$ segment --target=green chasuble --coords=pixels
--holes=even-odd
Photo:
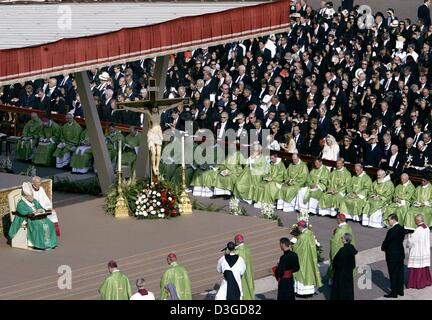
[[[99,288],[99,292],[102,300],[129,300],[132,294],[131,289],[130,282],[127,276],[119,270],[115,270],[107,277]]]
[[[38,139],[39,139],[42,127],[42,122],[38,117],[36,120],[30,119],[25,125],[22,134],[21,138],[17,141],[16,148],[16,160],[29,160],[32,156]]]
[[[189,277],[187,272],[185,268],[181,265],[176,262],[172,262],[161,278],[160,287],[160,299],[163,300],[167,298],[168,294],[165,288],[166,285],[170,284],[174,285],[178,296],[180,300],[192,300],[191,286]]]
[[[138,150],[140,143],[139,133],[137,132],[135,133],[129,133],[126,137],[124,141],[122,157],[122,166],[127,166],[131,168],[131,170],[133,170],[135,165],[136,157],[137,159]]]
[[[250,249],[243,243],[236,247],[236,254],[237,254],[244,259],[246,266],[246,270],[242,277],[242,282],[243,300],[254,300],[255,298],[254,290],[255,290],[254,284],[253,263],[251,254]]]
[[[105,138],[105,139],[110,156],[111,162],[115,164],[118,154],[118,145],[120,140],[121,140],[123,144],[124,140],[124,136],[120,130],[116,130],[113,132],[108,134]]]
[[[215,177],[217,175],[216,170],[216,164],[218,157],[218,152],[220,159],[223,159],[222,154],[222,150],[219,148],[217,148],[203,144],[194,144],[194,156],[194,160],[193,164],[189,165],[189,183],[188,185],[200,187],[205,187],[212,188]],[[207,157],[207,152],[211,153],[208,160]],[[204,159],[198,162],[195,159],[200,159]],[[205,160],[203,164],[203,160]]]
[[[91,166],[93,158],[93,155],[87,129],[86,129],[81,132],[80,137],[79,147],[75,151],[72,156],[71,162],[70,166],[74,169],[78,170],[84,170],[84,171],[88,170]]]
[[[415,187],[409,180],[405,185],[403,184],[398,185],[395,189],[393,197],[393,203],[387,205],[384,210],[383,221],[389,227],[387,219],[390,214],[395,214],[398,216],[399,222],[404,227],[404,222],[409,208],[412,202],[412,199],[415,191]]]
[[[57,247],[57,238],[54,224],[47,217],[34,219],[29,219],[25,217],[15,216],[8,233],[10,239],[12,239],[20,229],[23,222],[27,220],[27,238],[35,248],[42,249],[51,249]],[[38,209],[43,209],[39,202],[34,199],[32,203],[23,198],[18,202],[16,210],[20,215],[27,216],[34,213]]]
[[[262,183],[256,186],[255,194],[253,198],[256,202],[269,204],[273,204],[277,199],[277,195],[281,187],[285,177],[286,169],[283,163],[279,157],[276,163],[270,162],[269,171],[268,173],[264,175]]]
[[[343,234],[348,233],[352,235],[352,241],[351,243],[354,247],[356,243],[355,238],[355,236],[352,230],[351,226],[344,222],[343,222],[335,229],[332,236],[330,240],[330,253],[329,255],[330,259],[330,263],[327,274],[328,277],[331,278],[333,277],[332,262],[337,253],[344,245],[342,240]],[[354,274],[356,274],[356,269],[354,269]]]
[[[390,176],[386,176],[382,182],[374,181],[372,185],[371,192],[367,200],[363,209],[363,213],[369,216],[379,209],[383,209],[386,205],[390,203],[394,192],[394,186],[391,180],[390,181]]]
[[[228,156],[223,163],[217,166],[217,174],[214,179],[213,183],[214,187],[232,192],[235,184],[238,178],[243,170],[243,165],[246,161],[243,155],[240,151],[235,152],[235,153]]]
[[[306,182],[307,190],[302,203],[307,204],[310,198],[314,198],[319,201],[321,197],[324,193],[326,191],[329,180],[329,176],[330,174],[329,170],[326,166],[322,165],[319,169],[314,168],[311,171]],[[312,190],[310,186],[314,184],[316,185],[316,190]]]
[[[177,169],[181,166],[181,151],[179,152],[177,151],[181,150],[181,141],[178,137],[174,137],[173,141],[169,142],[163,146],[162,153],[161,151],[160,173],[166,181],[172,181]]]
[[[319,207],[324,209],[331,208],[339,208],[341,203],[347,192],[348,187],[351,181],[351,174],[345,167],[339,170],[333,170],[330,174],[329,179],[329,183],[327,188],[327,192],[322,195],[319,202]]]
[[[62,157],[65,153],[73,151],[75,147],[77,147],[80,141],[80,136],[82,129],[80,125],[74,120],[70,123],[65,123],[61,128],[61,137],[59,142],[65,145],[61,147],[58,146],[53,155],[53,157]]]
[[[432,186],[429,182],[426,186],[418,186],[415,190],[413,195],[411,207],[408,210],[406,215],[401,224],[408,229],[416,229],[417,225],[415,223],[415,216],[418,214],[423,214],[424,218],[424,223],[431,228],[432,224]]]
[[[252,200],[254,196],[256,191],[256,187],[262,182],[263,176],[267,174],[269,169],[269,165],[264,156],[260,155],[256,157],[249,157],[246,165],[241,174],[237,180],[234,186],[234,197],[245,200]]]
[[[305,184],[308,177],[309,171],[307,166],[304,162],[300,160],[297,164],[291,163],[288,168],[286,172],[285,178],[285,182],[282,186],[276,197],[277,198],[289,203],[296,197],[298,192]]]
[[[34,159],[33,160],[34,164],[49,166],[53,165],[54,161],[53,154],[61,138],[61,130],[59,126],[55,122],[51,121],[49,126],[43,125],[41,129],[39,143],[35,153]]]
[[[368,175],[364,172],[358,176],[353,176],[348,190],[349,192],[342,202],[339,208],[339,211],[354,216],[359,216],[361,215],[368,196],[372,187],[372,181]]]
[[[298,256],[300,268],[298,272],[294,273],[294,279],[299,282],[303,284],[308,286],[312,285],[318,288],[322,286],[321,278],[318,266],[318,261],[316,245],[315,237],[311,229],[304,229],[300,235],[298,236],[297,241],[293,246],[293,250]]]

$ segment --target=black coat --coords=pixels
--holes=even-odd
[[[299,260],[297,255],[294,251],[286,250],[280,258],[278,266],[275,275],[278,280],[278,293],[277,300],[295,300],[294,285],[294,280],[293,276],[290,278],[283,278],[284,272],[289,270],[294,273],[300,270]]]
[[[381,246],[381,250],[385,252],[386,262],[399,262],[405,260],[405,253],[403,243],[406,233],[404,228],[400,224],[396,224],[387,231],[386,237]]]
[[[333,272],[333,282],[331,292],[331,300],[354,300],[354,292],[353,275],[353,271],[356,267],[355,256],[358,252],[352,244],[345,244],[337,253],[333,260],[332,264]]]
[[[431,24],[430,9],[424,4],[418,8],[418,18],[423,20],[425,27],[428,28]]]

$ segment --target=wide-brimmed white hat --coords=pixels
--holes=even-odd
[[[103,73],[99,75],[99,79],[104,81],[108,81],[110,78],[109,74],[107,72],[103,72]]]

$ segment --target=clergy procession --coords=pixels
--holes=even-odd
[[[230,214],[272,219],[284,227],[282,236],[268,236],[281,256],[273,261],[259,251],[263,249],[249,241],[249,235],[238,229],[227,243],[220,238],[207,240],[220,246],[219,258],[213,260],[212,277],[218,277],[217,285],[206,293],[213,300],[259,300],[257,269],[272,279],[274,298],[278,300],[314,299],[320,294],[329,300],[355,300],[360,289],[357,280],[369,250],[376,249],[386,265],[371,266],[388,276],[385,298],[403,298],[406,289],[427,290],[432,286],[430,266],[430,229],[432,225],[432,27],[430,15],[431,0],[419,0],[417,19],[403,18],[404,13],[389,7],[385,12],[360,10],[358,1],[319,1],[319,7],[313,7],[308,0],[293,0],[289,2],[289,23],[277,33],[170,54],[163,68],[163,83],[159,83],[157,57],[98,67],[85,72],[87,88],[82,89],[77,75],[70,73],[0,86],[0,133],[16,130],[12,158],[15,166],[35,166],[39,170],[67,173],[78,179],[91,175],[102,181],[101,163],[105,161],[117,180],[104,195],[117,194],[116,202],[103,205],[104,210],[112,209],[116,218],[122,208],[130,217],[153,201],[150,213],[159,210],[158,217],[164,217],[163,201],[173,206],[172,212],[184,215],[184,199],[191,198],[190,209],[206,211],[201,203],[219,205]],[[107,263],[108,273],[95,292],[101,300],[198,300],[199,272],[183,263],[189,252],[172,250],[161,239],[173,229],[159,233],[159,224],[146,230],[163,249],[167,265],[159,265],[153,269],[166,268],[160,278],[155,272],[127,271],[128,264],[117,258]],[[31,251],[56,253],[63,245],[62,213],[42,185],[42,178],[35,175],[22,184],[9,229],[4,231],[12,247],[26,234],[25,244]],[[132,202],[128,202],[125,188],[134,182],[138,171],[148,166],[149,193],[135,189]],[[87,124],[90,116],[104,132],[95,140],[95,129]],[[191,252],[199,239],[193,239],[194,231],[186,235]],[[115,233],[115,237],[133,239],[133,228],[128,234]],[[367,247],[364,243],[378,239],[379,247]],[[9,106],[19,107],[19,112],[1,111]],[[89,93],[91,104],[84,102],[83,92]],[[108,158],[98,153],[100,148],[107,149]],[[158,283],[158,293],[148,285]],[[155,192],[151,187],[170,186]],[[162,200],[150,200],[152,193]],[[170,189],[175,197],[165,196]],[[154,98],[160,92],[164,99]]]

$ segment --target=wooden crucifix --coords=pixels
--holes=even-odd
[[[162,112],[175,108],[179,106],[189,104],[189,99],[180,98],[170,99],[157,99],[158,88],[156,85],[156,80],[150,77],[148,90],[149,96],[149,100],[124,102],[119,103],[119,107],[118,111],[125,110],[145,114],[143,122],[143,127],[141,140],[136,163],[136,176],[139,178],[147,178],[150,174],[148,156],[150,150],[153,181],[156,180],[159,174],[159,168],[163,138],[160,124]]]

